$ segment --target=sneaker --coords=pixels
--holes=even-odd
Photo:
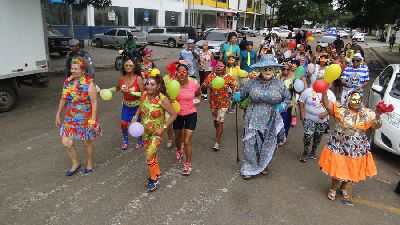
[[[297,120],[295,116],[293,116],[292,119],[291,125],[292,127],[296,126]]]
[[[155,180],[149,179],[147,188],[147,192],[151,192],[155,190],[156,189],[158,184],[158,180]]]
[[[231,108],[228,112],[229,113],[235,113],[235,109]]]
[[[316,153],[314,152],[311,153],[309,158],[315,160],[317,159]]]
[[[307,154],[303,154],[303,155],[299,160],[304,163],[305,162],[307,161],[308,155]]]
[[[156,183],[157,182],[158,185],[159,179],[160,179],[162,174],[156,174],[157,179]],[[147,179],[147,183],[150,182],[151,178],[152,177],[148,177]]]
[[[184,167],[182,174],[184,176],[189,176],[191,172],[192,168],[191,167],[191,163],[186,163],[185,162]]]
[[[208,99],[208,98],[207,94],[203,94],[202,97],[203,100],[207,101]]]
[[[175,157],[176,161],[176,163],[179,163],[181,160],[183,153],[183,148],[181,148],[181,150],[176,151]]]
[[[214,151],[219,151],[220,150],[218,142],[217,144],[216,142],[213,148]]]
[[[121,145],[121,149],[124,151],[128,149],[128,144],[124,143]]]

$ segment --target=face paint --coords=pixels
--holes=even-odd
[[[228,61],[228,62],[230,65],[234,65],[235,61],[235,59],[234,58],[230,58]]]
[[[157,84],[156,81],[152,79],[148,79],[145,84],[146,91],[150,94],[151,94],[155,93],[158,87],[157,88]]]
[[[361,108],[362,100],[362,98],[360,94],[359,93],[355,93],[351,95],[349,101],[349,107],[354,110],[357,110]]]

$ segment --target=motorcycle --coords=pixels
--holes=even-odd
[[[120,49],[118,52],[120,55],[116,57],[115,62],[115,69],[117,70],[121,70],[123,66],[124,63],[129,59],[136,63],[143,55],[143,52],[147,45],[139,45],[141,46],[137,46],[135,53],[132,55],[129,49],[125,48],[126,49]]]

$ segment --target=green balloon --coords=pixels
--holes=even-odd
[[[176,98],[179,94],[180,90],[180,86],[179,82],[175,80],[173,80],[169,81],[166,85],[167,93],[169,97],[171,100],[175,100]]]
[[[225,83],[225,80],[221,77],[217,77],[213,79],[211,85],[212,83],[212,87],[215,89],[219,89],[223,87]]]
[[[296,68],[295,73],[295,78],[298,79],[299,79],[304,76],[305,70],[306,69],[302,66],[300,66]]]

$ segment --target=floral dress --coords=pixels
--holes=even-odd
[[[243,139],[244,143],[244,152],[241,170],[241,175],[257,175],[266,169],[273,157],[277,143],[277,135],[283,127],[283,121],[275,106],[281,103],[285,109],[290,101],[290,94],[283,82],[274,78],[268,81],[265,81],[260,78],[256,78],[248,81],[240,91],[241,98],[248,97],[249,101],[250,101],[244,119],[244,130],[245,130]]]
[[[98,123],[94,125],[94,129],[90,131],[89,127],[88,120],[91,119],[92,113],[92,108],[88,91],[92,78],[86,76],[82,76],[79,81],[77,86],[74,85],[74,81],[69,78],[65,79],[62,93],[62,97],[67,103],[67,108],[63,123],[60,128],[60,135],[72,138],[78,140],[83,140],[92,139],[96,137],[101,133],[101,129]]]
[[[156,153],[156,151],[159,147],[161,143],[162,139],[162,134],[160,135],[153,133],[160,128],[163,128],[166,122],[165,119],[165,111],[162,106],[162,103],[166,97],[166,96],[161,93],[156,98],[150,101],[145,93],[142,95],[140,105],[140,114],[142,119],[142,123],[144,126],[144,132],[142,137],[145,149],[147,153],[151,155]]]
[[[223,87],[218,89],[211,88],[210,93],[210,98],[209,103],[210,101],[210,107],[215,109],[228,108],[230,104],[230,98],[228,90],[228,88],[234,89],[235,87],[235,82],[232,76],[228,75],[229,74],[225,74],[221,77],[224,79],[225,83]],[[211,83],[218,76],[214,73],[212,73],[205,79],[204,83],[207,85]]]
[[[335,129],[331,134],[328,142],[322,151],[319,162],[320,167],[322,171],[330,176],[343,181],[357,182],[361,180],[365,180],[367,176],[373,176],[377,174],[376,168],[370,149],[370,143],[365,133],[366,130],[370,128],[374,124],[375,114],[373,111],[367,108],[362,108],[359,112],[355,112],[345,107],[341,107],[336,102],[334,105],[334,115],[337,122]]]

